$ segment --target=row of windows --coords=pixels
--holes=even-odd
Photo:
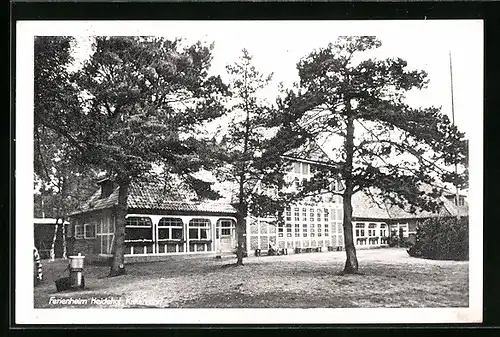
[[[370,237],[374,237],[378,236],[377,234],[381,237],[388,237],[388,229],[385,223],[380,224],[379,230],[377,231],[377,224],[373,223],[369,223],[367,228],[366,223],[355,223],[355,233],[356,237],[363,237],[367,236]],[[390,229],[391,235],[396,235],[402,237],[408,237],[408,224],[391,224]]]
[[[153,225],[151,219],[147,217],[130,217],[126,219],[125,241],[129,242],[146,241],[153,241]],[[158,224],[158,241],[175,240],[182,240],[184,235],[184,224],[181,218],[161,218]],[[211,223],[209,219],[191,219],[188,224],[188,239],[193,240],[208,240],[210,237],[210,233]]]
[[[293,222],[301,221],[305,222],[309,221],[312,222],[328,222],[331,216],[332,220],[342,220],[342,209],[327,209],[329,208],[319,209],[315,210],[314,208],[310,208],[308,214],[307,208],[303,208],[295,207],[293,210]],[[292,210],[290,207],[285,209],[285,217],[286,221],[292,221]]]
[[[364,223],[356,223],[355,226],[355,236],[358,237],[365,237],[365,233],[369,237],[374,237],[378,236],[376,228],[377,228],[377,224],[373,223],[369,223],[368,225],[368,229],[366,232],[366,224]],[[386,236],[386,225],[387,224],[384,223],[380,224],[380,226],[379,233],[378,231],[379,236],[384,237]]]
[[[302,224],[302,226],[299,224],[293,224],[293,236],[292,233],[292,224],[285,224],[287,225],[279,224],[278,227],[278,237],[284,237],[286,232],[286,237],[313,237],[330,236],[330,229],[328,224],[321,224]]]
[[[125,241],[153,241],[153,223],[149,217],[130,217],[126,219],[125,230]],[[178,218],[161,218],[158,224],[158,241],[173,240],[182,240],[184,235],[184,225],[182,219]],[[188,224],[188,238],[191,240],[208,240],[210,236],[211,223],[209,219],[191,219]],[[97,234],[95,224],[75,225],[75,237],[89,239],[95,238]],[[220,221],[221,231],[221,235],[231,235],[231,226],[235,227],[232,220]]]

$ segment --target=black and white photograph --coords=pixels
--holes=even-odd
[[[466,323],[482,322],[483,22],[479,20],[329,21],[21,21],[17,22],[16,61],[16,324],[84,324],[157,323],[161,324]]]

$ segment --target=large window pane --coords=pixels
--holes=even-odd
[[[192,239],[199,239],[198,232],[199,234],[198,229],[191,229],[190,227],[189,232],[189,238]]]
[[[300,171],[300,169],[301,168],[300,165],[301,167],[300,163],[299,162],[295,162],[294,165],[294,172],[298,174],[302,173]]]
[[[126,228],[125,236],[125,240],[128,241],[147,241],[152,240],[152,232],[151,228]]]
[[[210,238],[210,220],[206,219],[192,219],[189,223],[189,239],[194,240],[199,239],[197,240],[203,239],[205,240]]]
[[[172,228],[172,239],[179,239],[177,240],[183,239],[183,230],[178,228]]]
[[[126,219],[125,237],[125,241],[152,241],[152,222],[150,218],[146,217],[130,217]]]
[[[161,218],[158,224],[158,230],[159,240],[163,240],[182,239],[183,223],[180,218],[170,218],[164,217],[166,218]]]
[[[309,175],[310,170],[309,169],[309,164],[307,163],[302,163],[302,173],[305,175]]]

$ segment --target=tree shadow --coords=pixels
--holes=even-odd
[[[226,264],[220,266],[221,269],[231,268],[232,267],[237,267],[244,266],[244,264],[237,264],[235,261],[234,263],[230,263]]]

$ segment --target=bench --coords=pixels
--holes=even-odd
[[[296,247],[294,251],[296,253],[305,253],[318,252],[322,252],[322,248],[324,247],[312,247],[302,248]]]
[[[255,249],[255,256],[262,256],[263,254],[266,255],[276,255],[269,252],[271,251],[268,249]],[[278,251],[278,255],[288,255],[288,251],[287,248],[279,248]]]

